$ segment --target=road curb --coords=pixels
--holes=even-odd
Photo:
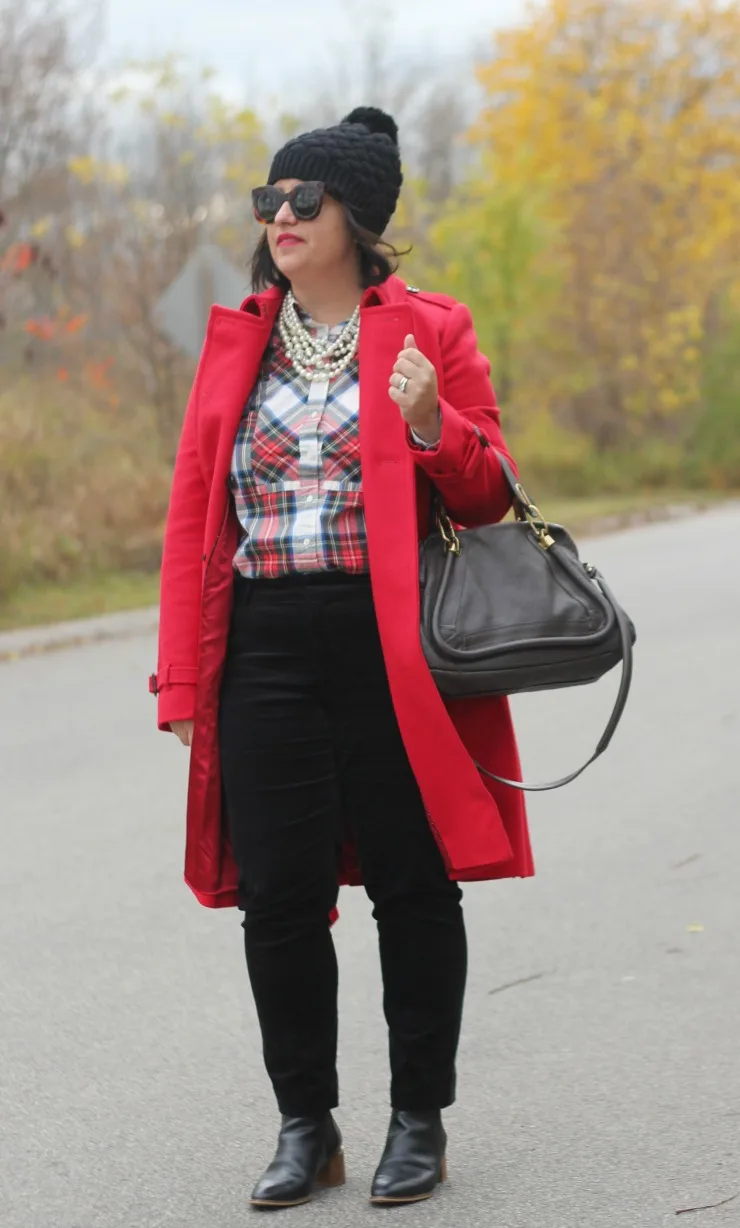
[[[6,662],[59,650],[84,646],[105,641],[127,639],[156,632],[159,620],[159,608],[155,607],[98,616],[91,618],[0,633],[0,662]]]

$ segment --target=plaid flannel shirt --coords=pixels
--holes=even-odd
[[[233,450],[230,484],[243,534],[233,565],[247,578],[275,578],[288,573],[339,570],[353,574],[369,571],[362,489],[359,432],[359,366],[357,358],[335,381],[299,376],[287,357],[277,324],[264,355],[258,380],[245,408]],[[301,311],[302,324],[321,339],[337,337],[343,326],[317,325]],[[436,448],[409,430],[411,446],[425,450]]]
[[[335,380],[301,377],[290,364],[276,326],[263,359],[260,374],[245,408],[234,446],[230,482],[243,535],[233,565],[247,578],[274,578],[288,573],[339,570],[351,573],[365,572],[369,569],[363,502],[360,459],[358,359]],[[342,325],[329,329],[304,317],[303,324],[321,338],[338,335]]]

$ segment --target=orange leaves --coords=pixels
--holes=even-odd
[[[85,363],[83,370],[84,377],[88,383],[99,391],[109,390],[111,386],[109,378],[113,367],[114,361],[111,357],[102,361],[94,362],[90,361]]]
[[[90,317],[85,313],[81,313],[68,318],[64,312],[60,312],[57,317],[48,317],[32,318],[26,321],[23,327],[28,334],[44,341],[51,341],[57,338],[74,335],[85,327]]]
[[[81,313],[68,320],[64,326],[64,330],[67,336],[78,332],[87,324],[89,317],[86,313]]]
[[[38,249],[36,245],[25,243],[16,243],[9,247],[0,259],[0,271],[16,276],[26,271],[38,258]]]
[[[44,341],[51,341],[57,334],[57,322],[49,317],[33,319],[27,320],[24,325],[24,330],[30,335]]]
[[[120,399],[112,380],[114,361],[111,357],[105,360],[85,362],[78,374],[85,386],[101,395],[111,409],[117,409],[120,403]],[[68,384],[73,380],[75,373],[65,366],[60,366],[56,372],[56,378],[59,383]]]
[[[89,315],[85,313],[70,314],[69,309],[62,309],[55,317],[47,316],[28,319],[23,326],[25,332],[36,340],[53,347],[52,357],[61,360],[55,374],[58,382],[66,384],[75,378],[104,397],[111,408],[117,408],[119,401],[112,379],[114,359],[110,357],[99,359],[86,357],[84,350],[71,344],[83,331],[89,322]]]

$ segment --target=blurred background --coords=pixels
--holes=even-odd
[[[256,237],[249,190],[265,178],[271,152],[289,133],[336,121],[357,103],[385,106],[398,120],[407,181],[390,240],[411,250],[400,270],[412,284],[458,296],[471,305],[482,349],[489,355],[508,440],[543,510],[577,529],[706,503],[740,487],[740,7],[696,0],[548,0],[528,8],[514,0],[407,1],[398,11],[338,0],[211,1],[206,7],[139,0],[0,0],[0,629],[153,603],[171,471],[205,309],[214,297],[235,306],[249,290],[248,259]]]

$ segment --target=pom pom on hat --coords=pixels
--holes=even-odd
[[[398,147],[398,128],[396,122],[390,115],[378,108],[372,107],[357,107],[342,120],[342,124],[362,124],[369,132],[379,134],[383,133],[389,137],[394,144]]]

